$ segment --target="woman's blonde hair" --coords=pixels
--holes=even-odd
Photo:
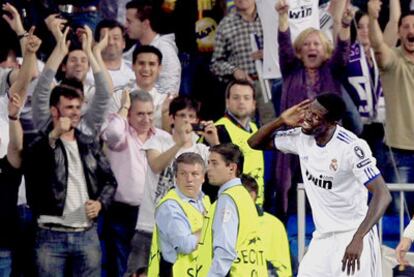
[[[329,59],[332,55],[333,51],[333,46],[331,42],[322,31],[319,30],[311,27],[306,29],[299,34],[299,35],[295,40],[293,44],[296,56],[300,58],[301,49],[303,46],[305,39],[310,35],[314,33],[318,35],[325,50],[325,60]]]

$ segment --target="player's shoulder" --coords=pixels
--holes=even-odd
[[[333,139],[340,144],[344,145],[346,148],[346,145],[351,146],[360,140],[355,134],[350,131],[346,129],[341,126],[337,125],[337,129],[338,128],[335,132]]]
[[[277,131],[275,134],[275,137],[298,137],[302,135],[303,134],[300,127],[296,128],[294,128],[286,130]]]

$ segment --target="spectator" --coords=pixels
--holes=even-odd
[[[174,159],[181,154],[187,152],[193,152],[201,155],[206,162],[209,148],[205,145],[197,142],[199,137],[192,129],[192,124],[198,123],[199,103],[187,97],[179,96],[170,103],[169,113],[172,126],[172,135],[163,131],[161,131],[146,142],[143,147],[146,151],[149,167],[146,177],[143,202],[141,204],[135,234],[132,240],[132,248],[130,256],[128,260],[128,274],[135,272],[138,268],[147,267],[151,241],[154,224],[155,207],[173,185],[174,183],[174,177],[172,163]],[[207,122],[202,122],[205,126],[204,131],[199,132],[206,140],[211,145],[219,144],[216,129],[212,121]]]
[[[381,71],[381,75],[386,107],[385,128],[385,139],[386,143],[390,148],[387,159],[385,173],[386,181],[392,183],[414,183],[414,123],[413,119],[414,115],[412,90],[414,89],[414,80],[413,76],[414,46],[412,42],[413,33],[412,26],[414,23],[414,12],[409,12],[401,15],[398,26],[398,35],[401,42],[401,47],[391,47],[386,44],[377,20],[379,15],[381,4],[380,0],[372,0],[368,2],[369,22],[369,33],[371,43],[377,58],[378,66]],[[414,210],[414,194],[408,192],[407,197],[408,207],[411,215]]]
[[[156,225],[153,234],[148,274],[151,276],[180,276],[185,272],[190,275],[197,275],[198,271],[197,263],[198,251],[198,243],[200,239],[204,216],[210,208],[210,200],[201,190],[205,174],[206,164],[202,157],[197,153],[182,153],[174,162],[175,186],[161,200],[157,206],[155,216]]]
[[[274,216],[264,211],[257,205],[256,206],[259,216],[259,232],[261,233],[260,237],[263,242],[268,272],[270,277],[291,277],[292,273],[289,244],[287,233],[285,228],[282,222]],[[255,179],[251,176],[246,174],[242,174],[241,179],[242,184],[248,191],[254,202],[257,202],[258,191],[259,187]]]
[[[117,114],[110,114],[109,121],[107,126],[102,133],[102,137],[108,147],[108,151],[107,155],[113,171],[118,183],[113,202],[105,216],[104,232],[106,233],[105,240],[106,249],[107,249],[108,276],[122,276],[126,271],[127,261],[138,216],[139,209],[144,197],[145,178],[148,168],[148,162],[143,147],[144,143],[159,132],[153,126],[154,107],[152,99],[149,93],[141,91],[136,91],[130,94],[128,91],[124,91],[121,103],[122,107]]]
[[[311,28],[307,29],[300,34],[292,45],[290,37],[290,33],[288,21],[288,13],[289,7],[285,0],[281,0],[276,4],[276,9],[279,14],[279,27],[278,35],[280,66],[283,79],[283,85],[280,110],[283,112],[287,108],[308,98],[312,98],[319,94],[329,91],[340,94],[341,77],[345,69],[349,54],[349,49],[350,25],[352,21],[352,13],[349,8],[344,11],[342,19],[343,24],[339,33],[339,38],[335,50],[330,42],[321,31]],[[294,175],[298,170],[299,164],[297,158],[291,155],[277,153],[276,178],[276,209],[277,215],[282,221],[286,220],[286,213],[288,209],[288,192],[293,181],[299,177]]]
[[[358,11],[355,15],[354,24],[351,25],[351,49],[349,59],[343,84],[346,91],[351,97],[359,112],[363,125],[363,130],[360,137],[366,140],[371,149],[381,171],[385,161],[384,133],[385,105],[379,71],[372,47],[369,38],[369,15]],[[398,30],[398,20],[400,12],[399,0],[390,1],[391,17],[386,27],[384,35],[387,39],[387,44],[391,46],[395,45],[397,38],[395,38]]]
[[[199,276],[267,276],[266,264],[263,245],[259,235],[258,215],[253,201],[246,189],[243,187],[239,178],[242,173],[244,159],[243,154],[239,147],[230,143],[212,146],[210,149],[210,153],[208,161],[207,174],[211,184],[219,187],[217,203],[213,205],[205,219],[206,223],[203,225],[202,236],[199,247],[200,252],[197,263],[201,265]]]
[[[18,217],[17,204],[18,190],[21,180],[21,173],[20,169],[21,163],[21,153],[23,146],[23,132],[18,117],[19,112],[22,105],[22,100],[16,92],[11,97],[8,107],[9,129],[10,142],[8,145],[7,155],[1,158],[0,159],[0,181],[2,193],[0,195],[0,218],[3,222],[7,222],[0,232],[0,276],[5,277],[11,276],[12,266],[12,252],[19,238],[16,236]]]
[[[111,201],[117,185],[109,164],[105,158],[96,139],[86,135],[77,129],[81,116],[82,97],[77,90],[67,86],[58,85],[52,91],[50,99],[50,113],[52,117],[52,122],[44,132],[40,132],[33,142],[25,151],[23,168],[25,176],[29,203],[37,219],[38,229],[36,236],[36,260],[39,276],[63,276],[68,269],[75,276],[100,276],[101,268],[101,249],[97,234],[95,221],[100,212],[107,209]]]
[[[254,88],[248,81],[236,81],[238,80],[230,82],[226,90],[226,111],[224,116],[215,123],[218,130],[219,140],[222,143],[234,143],[242,149],[244,155],[245,163],[244,161],[243,173],[249,174],[255,178],[259,187],[257,201],[256,203],[262,206],[264,201],[264,159],[263,152],[251,149],[247,142],[248,139],[257,129],[256,123],[252,122],[251,117],[255,110],[256,96]]]
[[[134,62],[133,64],[133,68],[135,75],[135,83],[133,86],[133,90],[143,90],[149,93],[153,99],[154,109],[154,126],[161,129],[169,130],[168,115],[168,106],[173,96],[171,95],[160,93],[156,87],[156,82],[162,69],[163,57],[159,49],[150,45],[145,45],[134,50],[133,57]]]
[[[135,81],[135,76],[133,71],[131,62],[123,59],[123,51],[125,47],[124,28],[120,23],[114,20],[105,19],[99,22],[96,28],[94,38],[95,36],[95,41],[101,41],[105,39],[106,33],[108,34],[108,44],[102,51],[102,58],[105,66],[111,78],[113,86],[113,95],[111,103],[109,107],[109,113],[116,113],[120,108],[118,100],[121,98],[122,92],[126,87],[131,86]],[[85,82],[89,87],[94,85],[93,71],[89,69]]]
[[[178,51],[175,42],[175,38],[174,34],[160,35],[156,27],[156,11],[151,2],[147,0],[135,0],[128,3],[126,7],[126,32],[130,38],[138,41],[140,45],[151,45],[158,48],[161,52],[164,59],[162,69],[158,80],[157,81],[157,90],[161,93],[172,94],[176,94],[179,92],[181,73],[181,66],[177,55]],[[135,51],[135,46],[125,54],[127,60],[132,60],[132,54]]]
[[[81,33],[82,49],[69,49],[70,41],[66,42],[66,38],[69,31],[68,27],[63,34],[60,30],[61,22],[56,18],[51,24],[57,43],[55,48],[50,56],[40,77],[34,92],[32,101],[33,117],[35,127],[40,130],[44,129],[50,122],[50,115],[48,111],[48,106],[50,95],[50,88],[58,68],[63,60],[62,68],[66,79],[73,79],[83,83],[90,65],[95,75],[95,88],[90,88],[82,89],[83,85],[77,85],[80,92],[87,103],[82,107],[83,119],[84,123],[78,126],[88,134],[98,134],[104,121],[111,95],[112,88],[108,83],[109,77],[105,75],[106,69],[101,62],[98,62],[96,56],[102,62],[101,53],[106,44],[106,39],[95,45],[92,51],[92,32],[87,26]]]
[[[25,99],[28,86],[31,78],[36,59],[36,52],[39,48],[41,43],[39,39],[33,35],[33,27],[29,34],[24,48],[25,52],[25,59],[21,68],[17,76],[17,80],[11,87],[9,93],[10,93],[7,110],[8,133],[9,141],[0,140],[0,145],[7,147],[7,154],[0,159],[0,182],[2,190],[0,197],[1,208],[0,218],[3,222],[7,222],[0,232],[0,250],[1,254],[0,262],[1,266],[0,271],[0,276],[10,276],[12,269],[12,261],[16,263],[15,257],[12,258],[12,250],[16,250],[17,242],[21,239],[16,235],[18,230],[18,191],[21,180],[21,154],[23,146],[23,133],[21,125],[19,121],[19,115]],[[30,268],[30,260],[26,260],[26,266]],[[1,130],[2,134],[5,131]]]
[[[256,100],[261,123],[265,123],[271,120],[274,116],[274,109],[272,103],[264,101],[266,92],[261,90],[259,82],[255,82],[259,78],[254,61],[263,59],[263,30],[261,21],[257,12],[256,5],[254,0],[242,1],[238,0],[234,2],[236,7],[235,12],[230,13],[225,16],[220,23],[217,29],[214,51],[211,62],[210,69],[221,81],[227,82],[232,79],[248,81],[256,85]],[[251,44],[252,36],[255,36],[255,41],[259,50],[253,51]]]
[[[278,53],[277,32],[274,31],[276,25],[278,27],[278,14],[274,9],[277,0],[257,0],[256,3],[257,7],[257,11],[261,20],[263,29],[263,79],[270,81],[272,93],[272,100],[276,114],[280,114],[280,99],[282,91],[282,78],[280,70]],[[296,0],[294,1],[288,0],[289,8],[289,15],[288,19],[290,28],[292,43],[303,30],[312,27],[319,30],[319,11],[318,9],[319,1]]]

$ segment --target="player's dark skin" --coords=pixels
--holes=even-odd
[[[326,119],[327,110],[316,100],[306,100],[284,111],[279,117],[260,128],[256,133],[251,136],[248,142],[251,148],[260,150],[271,149],[275,149],[273,142],[273,133],[282,126],[297,127],[301,126],[303,133],[314,136],[316,143],[320,146],[325,146],[333,136],[338,122],[333,122]],[[372,193],[372,198],[369,204],[367,214],[355,233],[351,241],[346,248],[342,261],[342,271],[346,271],[348,275],[353,275],[355,271],[360,269],[360,258],[363,248],[363,238],[379,220],[383,215],[391,200],[391,196],[382,177],[379,176],[366,185],[368,190]]]

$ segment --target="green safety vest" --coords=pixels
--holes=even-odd
[[[193,233],[200,230],[203,225],[203,215],[197,209],[187,202],[183,201],[177,193],[175,189],[168,192],[160,201],[157,208],[163,203],[168,200],[172,200],[177,202],[184,212],[191,227],[192,234]],[[201,269],[197,269],[196,261],[198,256],[198,249],[195,249],[192,253],[188,254],[177,253],[177,259],[173,266],[173,276],[180,276],[193,277],[198,276],[197,272]],[[159,273],[161,257],[161,252],[159,247],[158,232],[156,224],[155,227],[152,238],[148,270],[148,277],[158,277]],[[205,195],[202,201],[206,211],[210,210],[210,199]]]
[[[237,277],[264,277],[268,276],[266,261],[264,254],[264,247],[261,239],[259,235],[259,222],[257,210],[248,191],[241,185],[237,185],[226,190],[221,194],[226,194],[232,198],[237,208],[239,219],[238,233],[236,245],[237,256],[232,265],[230,271],[230,276]],[[212,231],[212,225],[214,218],[217,202],[217,200],[212,206],[209,212],[204,218],[203,227],[199,244],[199,257],[196,263],[200,269],[198,277],[203,277],[207,275],[212,263],[213,254]]]
[[[244,155],[244,160],[243,173],[248,174],[255,178],[255,179],[258,184],[258,193],[256,203],[262,206],[264,199],[264,160],[263,151],[253,149],[248,145],[247,140],[251,137],[252,133],[250,133],[236,125],[231,120],[226,117],[223,117],[214,124],[217,125],[224,125],[228,133],[233,144],[239,146]],[[250,127],[254,134],[257,130],[257,126],[252,122],[250,122]]]

